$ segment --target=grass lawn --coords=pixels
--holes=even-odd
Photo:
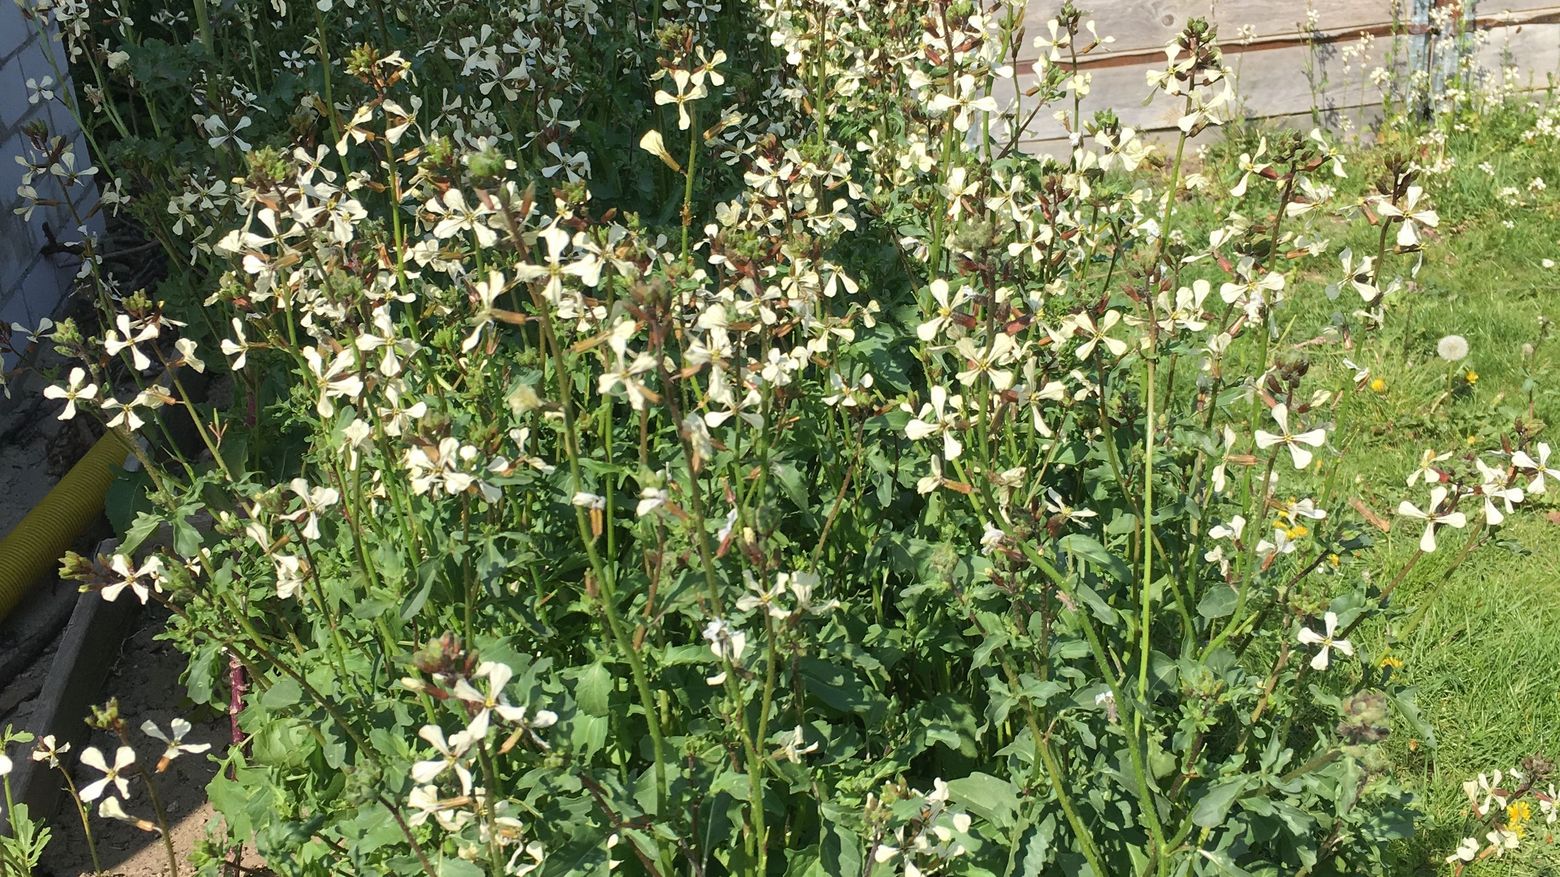
[[[1345,356],[1385,383],[1347,397],[1338,421],[1353,428],[1335,439],[1346,451],[1328,461],[1348,480],[1361,479],[1353,494],[1388,517],[1423,452],[1496,447],[1515,425],[1560,449],[1560,398],[1553,380],[1560,372],[1560,344],[1553,321],[1560,318],[1560,267],[1545,267],[1544,259],[1560,260],[1560,205],[1555,192],[1529,189],[1534,178],[1560,186],[1560,163],[1553,138],[1522,141],[1534,114],[1504,111],[1468,119],[1446,139],[1454,169],[1426,182],[1442,224],[1427,248],[1416,286],[1388,306],[1385,327],[1367,334],[1349,314],[1361,301],[1348,289],[1333,303],[1318,295],[1291,327],[1286,340],[1299,343],[1333,322],[1351,329],[1311,348],[1313,363],[1336,371],[1333,386],[1347,385]],[[1425,815],[1418,838],[1405,849],[1400,874],[1452,873],[1443,860],[1473,828],[1461,784],[1479,771],[1508,770],[1530,755],[1560,758],[1560,524],[1545,517],[1560,508],[1560,484],[1522,506],[1493,539],[1448,575],[1466,535],[1446,530],[1441,549],[1415,566],[1393,598],[1409,612],[1392,630],[1363,631],[1357,638],[1362,660],[1377,661],[1389,646],[1436,737],[1434,746],[1399,731],[1391,746],[1397,772],[1419,797]],[[1560,845],[1545,840],[1560,827],[1544,825],[1535,805],[1534,819],[1521,851],[1471,865],[1468,876],[1560,874]],[[1391,533],[1377,534],[1378,548],[1360,566],[1378,576],[1394,573],[1411,554],[1422,530],[1414,521],[1394,517]],[[1437,340],[1452,333],[1467,338],[1469,357],[1455,366],[1436,357]],[[1366,186],[1379,148],[1360,153],[1340,187],[1352,190]],[[1321,263],[1307,287],[1337,279],[1337,264]],[[1363,236],[1345,241],[1358,254],[1375,252],[1376,241]],[[1425,486],[1416,484],[1406,495],[1422,504]],[[1483,519],[1468,503],[1469,522]],[[1509,185],[1521,195],[1501,195]]]

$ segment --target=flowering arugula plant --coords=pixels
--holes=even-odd
[[[1554,763],[1548,758],[1535,755],[1524,759],[1522,764],[1507,771],[1497,769],[1487,773],[1480,773],[1462,784],[1467,799],[1469,819],[1478,827],[1476,833],[1463,838],[1455,849],[1444,860],[1458,876],[1473,862],[1502,857],[1526,844],[1553,844],[1557,842],[1556,826],[1560,821],[1560,793],[1551,779],[1555,772]]]
[[[1409,155],[1386,160],[1366,196],[1339,197],[1347,156],[1319,132],[1268,136],[1227,180],[1194,171],[1187,141],[1225,119],[1232,87],[1211,26],[1189,22],[1145,85],[1182,111],[1168,146],[1151,143],[1107,111],[1084,115],[1090,76],[1073,65],[1106,41],[1070,2],[1047,24],[1033,72],[1017,74],[1025,4],[830,0],[632,4],[203,3],[191,22],[172,12],[29,4],[28,15],[60,26],[84,99],[65,96],[129,175],[129,212],[186,267],[154,293],[112,289],[114,274],[89,247],[83,274],[104,285],[102,332],[68,321],[52,332],[75,369],[49,394],[61,411],[134,434],[141,488],[115,556],[70,558],[65,571],[105,597],[165,604],[195,701],[240,704],[242,734],[209,792],[233,843],[253,843],[278,874],[1078,874],[1371,873],[1409,826],[1409,800],[1387,771],[1379,746],[1397,723],[1428,740],[1408,692],[1352,638],[1361,625],[1391,618],[1393,591],[1455,533],[1460,563],[1547,474],[1547,446],[1428,456],[1397,510],[1420,537],[1409,561],[1386,568],[1371,543],[1393,527],[1332,475],[1351,438],[1339,402],[1366,389],[1368,371],[1330,368],[1343,346],[1337,323],[1304,344],[1289,331],[1297,301],[1361,297],[1339,321],[1364,340],[1412,295],[1414,259],[1435,240],[1434,179]],[[1071,136],[1059,157],[1024,154],[1018,134],[1038,112],[1056,112]],[[1327,240],[1348,224],[1370,225],[1377,251],[1361,259]],[[102,795],[133,762],[90,750]],[[200,450],[184,454],[164,431],[180,411]],[[1198,230],[1186,214],[1205,202],[1218,221]],[[209,392],[190,394],[185,377],[210,371]]]

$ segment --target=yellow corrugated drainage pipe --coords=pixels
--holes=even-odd
[[[50,491],[0,542],[0,618],[7,616],[37,580],[56,570],[63,555],[80,536],[97,521],[103,510],[106,494],[131,449],[128,437],[121,430],[108,430]]]

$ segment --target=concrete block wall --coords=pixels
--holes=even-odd
[[[66,52],[56,33],[40,33],[38,25],[26,17],[14,0],[0,1],[0,323],[36,327],[42,318],[55,316],[81,264],[75,254],[44,255],[46,223],[60,243],[79,242],[83,237],[75,214],[86,216],[97,199],[96,184],[79,185],[70,193],[76,206],[39,206],[28,219],[14,211],[24,200],[16,193],[26,170],[14,158],[28,153],[28,141],[23,128],[33,121],[44,121],[50,133],[72,139],[77,169],[95,165],[73,115],[59,99],[31,104],[26,81],[52,77],[56,94],[68,93],[69,77],[49,63],[63,64]],[[57,180],[46,174],[38,174],[33,183],[41,198],[64,201],[67,193]],[[92,217],[87,224],[93,233],[101,230],[101,217]],[[16,365],[16,357],[7,354],[2,365],[7,371]]]

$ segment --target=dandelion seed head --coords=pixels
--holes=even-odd
[[[1442,359],[1448,362],[1457,362],[1466,358],[1469,353],[1469,343],[1465,337],[1453,334],[1442,337],[1437,344],[1437,355]]]

